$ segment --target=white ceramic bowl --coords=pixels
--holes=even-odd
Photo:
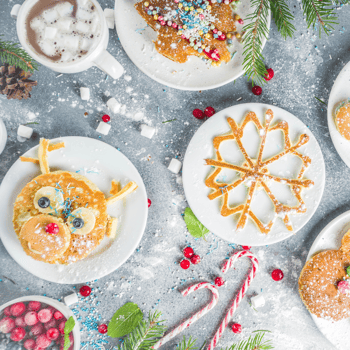
[[[2,119],[0,117],[0,154],[2,153],[5,147],[7,140],[7,133],[5,125]]]

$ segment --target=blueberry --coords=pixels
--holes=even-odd
[[[80,229],[84,226],[84,222],[83,219],[79,218],[75,218],[73,221],[73,224],[74,228],[79,229]]]
[[[40,208],[46,208],[50,206],[50,202],[49,198],[45,197],[41,197],[38,201],[38,204]]]

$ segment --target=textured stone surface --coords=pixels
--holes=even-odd
[[[4,120],[8,133],[8,142],[4,153],[0,155],[0,181],[21,153],[38,144],[39,137],[53,138],[59,136],[77,135],[98,138],[96,128],[101,116],[107,111],[105,103],[112,96],[126,106],[127,115],[111,115],[113,127],[107,136],[101,136],[102,140],[118,148],[132,161],[143,177],[152,202],[147,227],[138,251],[117,271],[94,283],[96,299],[93,304],[101,318],[100,322],[109,320],[116,309],[128,301],[137,302],[146,313],[154,308],[162,311],[169,327],[174,326],[200,308],[210,297],[204,290],[183,299],[178,290],[194,281],[204,280],[213,281],[223,260],[233,250],[228,244],[210,234],[205,241],[192,239],[187,233],[181,214],[186,206],[180,175],[173,175],[167,168],[170,159],[176,156],[182,161],[187,146],[193,134],[203,122],[192,117],[192,109],[212,106],[218,111],[237,103],[248,102],[261,102],[274,104],[289,111],[308,125],[320,144],[326,163],[326,186],[322,201],[315,215],[306,226],[293,237],[283,242],[267,247],[253,248],[262,266],[248,294],[263,293],[266,301],[265,306],[254,312],[246,298],[232,319],[243,326],[242,335],[235,335],[228,329],[220,343],[223,348],[247,336],[255,329],[270,329],[276,349],[334,349],[316,327],[298,296],[297,280],[309,249],[319,232],[334,218],[350,208],[348,179],[350,171],[337,154],[328,133],[325,105],[316,100],[315,96],[326,101],[334,80],[347,61],[350,39],[347,9],[338,11],[341,25],[328,37],[317,38],[318,33],[308,30],[302,18],[299,2],[289,2],[296,16],[297,32],[294,39],[282,40],[274,24],[264,52],[267,66],[274,68],[275,76],[258,98],[250,92],[250,85],[243,76],[234,83],[211,91],[195,92],[177,91],[154,82],[137,69],[123,51],[115,31],[110,31],[109,51],[124,65],[126,72],[124,77],[115,82],[96,68],[80,74],[60,76],[42,66],[34,76],[39,81],[29,101],[8,101],[0,96],[0,115]],[[0,303],[25,295],[44,295],[60,299],[74,289],[69,285],[57,285],[36,278],[18,266],[0,243]],[[230,299],[240,286],[248,267],[248,262],[238,262],[238,268],[227,275],[228,282],[220,290],[221,303],[208,316],[203,318],[183,334],[197,337],[199,346],[213,334],[222,317]],[[15,22],[9,16],[14,1],[2,1],[0,8],[0,32],[5,34],[4,39],[16,40]],[[181,250],[188,241],[202,257],[202,262],[186,271],[181,270],[177,263],[182,257]],[[33,126],[35,133],[31,139],[23,143],[18,142],[16,133],[19,123],[36,122]],[[146,123],[157,128],[157,134],[150,140],[140,136],[140,123]],[[273,282],[269,274],[275,268],[281,268],[285,276],[281,282]],[[89,101],[81,101],[79,91],[81,86],[90,87],[91,97]],[[173,348],[181,340],[181,335],[166,345],[165,349]],[[102,7],[113,8],[113,0],[102,0]],[[92,331],[90,341],[97,342],[97,331]],[[83,322],[88,313],[78,309]],[[161,122],[175,118],[174,122],[164,124]],[[113,339],[106,348],[115,344]],[[82,305],[90,308],[90,302]],[[82,339],[88,340],[85,332]]]

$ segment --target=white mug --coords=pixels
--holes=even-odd
[[[17,18],[17,33],[22,46],[28,54],[41,64],[57,72],[64,73],[77,73],[86,70],[92,66],[96,66],[114,79],[118,79],[124,72],[123,68],[120,64],[111,54],[106,51],[109,39],[109,33],[106,19],[102,8],[96,0],[91,0],[96,7],[101,20],[102,32],[99,44],[90,52],[75,62],[63,63],[56,64],[45,59],[34,51],[28,43],[26,36],[25,22],[30,10],[38,0],[27,0],[21,5],[15,5],[11,11],[11,15],[13,18]]]

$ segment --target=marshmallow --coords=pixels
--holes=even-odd
[[[50,10],[43,11],[42,15],[46,22],[52,23],[56,20],[57,20],[59,16],[56,10],[54,9],[48,9]]]
[[[90,97],[90,92],[89,88],[83,87],[81,87],[80,90],[81,99],[84,100],[88,101]]]
[[[120,109],[121,105],[115,98],[112,98],[108,100],[107,103],[108,108],[114,113],[118,113]]]
[[[141,135],[150,139],[152,138],[155,133],[155,128],[147,125],[146,124],[142,124],[141,127]]]
[[[57,24],[56,24],[58,28],[62,30],[67,31],[70,29],[70,26],[72,22],[69,18],[60,18],[57,22]]]
[[[45,33],[44,35],[46,39],[51,39],[55,38],[56,35],[58,31],[57,28],[51,27],[46,27],[45,29]]]
[[[14,5],[12,9],[10,15],[11,13],[11,17],[16,19],[18,15],[19,10],[21,6],[22,5],[17,4],[15,5]]]
[[[54,56],[56,52],[56,50],[54,44],[49,41],[43,41],[39,43],[39,45],[42,50],[46,55],[50,56]]]
[[[89,25],[82,21],[79,21],[76,26],[76,29],[81,32],[85,33],[89,32],[90,28],[89,29]]]
[[[115,22],[114,21],[114,17],[110,17],[106,18],[107,25],[109,29],[114,29]]]
[[[263,295],[260,294],[260,295],[255,296],[251,298],[251,303],[253,308],[257,308],[261,307],[265,305],[265,300],[263,296]]]
[[[64,296],[64,301],[67,306],[69,306],[73,304],[78,303],[78,297],[76,293],[73,293],[69,295],[65,297]]]
[[[177,159],[173,158],[170,163],[168,167],[169,170],[175,174],[179,173],[180,170],[182,166],[182,163]]]
[[[96,130],[98,132],[104,135],[108,135],[109,132],[111,128],[111,125],[106,123],[102,121],[103,122],[100,122]]]
[[[66,2],[56,6],[55,8],[61,17],[67,16],[71,16],[74,8],[69,2]]]
[[[33,129],[24,125],[20,125],[17,132],[18,136],[28,139],[30,139],[33,133]]]

